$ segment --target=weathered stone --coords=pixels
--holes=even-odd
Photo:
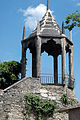
[[[55,100],[56,100],[56,97],[53,96],[49,96],[48,99]]]
[[[1,108],[0,106],[0,120],[6,120],[6,116],[8,115],[8,120],[26,120],[27,114],[25,102],[24,95],[28,93],[29,93],[33,94],[38,95],[43,99],[49,99],[49,98],[53,100],[53,101],[55,100],[59,108],[60,110],[60,108],[64,108],[68,107],[68,108],[74,105],[77,106],[79,103],[73,91],[74,90],[71,90],[67,88],[66,89],[66,93],[68,97],[69,104],[67,105],[63,104],[61,100],[61,97],[64,93],[64,88],[63,86],[47,85],[42,85],[40,84],[40,80],[35,78],[24,78],[24,79],[11,86],[3,91],[3,95],[0,95],[0,102],[1,100],[0,104]],[[53,117],[49,118],[46,119],[49,120],[51,119],[54,120],[68,120],[68,114],[60,113],[54,113]],[[32,117],[31,119],[35,120],[35,116],[30,116]],[[36,92],[39,91],[40,94],[36,94],[38,93]],[[43,95],[43,96],[41,95],[42,93]],[[35,91],[34,93],[32,92]],[[43,120],[45,120],[44,118]],[[34,89],[31,89],[32,88]]]
[[[48,91],[44,89],[40,89],[40,93],[48,93]]]
[[[48,95],[44,93],[41,93],[41,95],[42,97],[46,97],[47,99]]]

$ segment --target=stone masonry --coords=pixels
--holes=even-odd
[[[49,85],[41,85],[40,83],[40,79],[34,78],[25,78],[23,79],[18,82],[14,84],[8,88],[0,92],[0,120],[26,120],[27,112],[26,114],[25,103],[24,96],[26,93],[30,93],[33,94],[38,95],[43,99],[50,99],[57,102],[58,106],[59,109],[64,108],[68,108],[73,106],[77,106],[79,103],[74,93],[74,91],[68,88],[64,88],[63,86]],[[52,118],[47,118],[47,120],[68,120],[68,114],[64,113],[61,113],[55,112]],[[69,104],[67,105],[63,104],[61,98],[61,96],[65,93],[66,93],[68,97]],[[32,114],[32,118],[31,116],[30,120],[35,120],[35,118]],[[43,120],[45,120],[44,118]]]

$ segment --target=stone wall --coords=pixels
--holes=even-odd
[[[26,120],[26,114],[25,103],[24,96],[26,93],[30,93],[38,95],[43,99],[49,99],[53,100],[57,102],[59,110],[61,108],[63,108],[70,107],[74,105],[76,106],[78,103],[78,101],[74,93],[75,92],[67,88],[66,89],[62,86],[48,85],[41,85],[40,83],[40,79],[34,78],[25,78],[11,86],[3,91],[0,92],[0,120]],[[52,118],[47,118],[47,120],[68,120],[68,114],[64,113],[63,114],[61,113],[55,112]],[[61,98],[61,96],[65,93],[66,93],[68,97],[69,104],[67,105],[63,104]],[[35,117],[32,117],[31,120],[35,120]]]

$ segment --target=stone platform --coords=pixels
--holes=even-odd
[[[26,115],[25,104],[24,95],[27,93],[31,93],[37,95],[38,95],[43,99],[47,99],[45,98],[50,99],[56,101],[58,105],[58,109],[67,108],[74,107],[72,106],[77,106],[79,103],[75,95],[74,91],[68,88],[64,88],[63,86],[49,85],[41,85],[40,80],[41,79],[33,78],[25,78],[16,83],[6,89],[2,91],[0,91],[0,120],[26,120]],[[52,118],[47,118],[47,120],[68,120],[68,114],[66,113],[61,113],[55,112]],[[68,104],[68,105],[63,104],[61,98],[62,95],[66,93],[67,94],[69,103]],[[31,119],[31,120],[35,120],[35,117],[34,117],[32,118]]]

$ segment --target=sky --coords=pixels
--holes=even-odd
[[[26,30],[26,37],[28,37],[28,36],[35,27],[38,22],[42,17],[45,13],[46,9],[47,0],[0,0],[0,60],[1,62],[6,61],[12,61],[10,60],[20,61],[21,59],[21,42],[23,34],[23,28],[25,24]],[[70,13],[77,11],[75,10],[80,10],[80,0],[49,0],[49,8],[54,16],[56,20],[60,27],[60,29],[62,25],[62,21],[64,21],[66,16]],[[73,36],[74,50],[73,48],[74,55],[73,53],[74,61],[74,68],[75,86],[75,91],[76,95],[80,101],[80,28],[74,28],[72,34],[73,32]],[[65,33],[69,38],[69,31],[67,30],[66,29]],[[30,66],[31,64],[31,59],[29,62]],[[30,58],[32,57],[30,56],[29,56]]]

